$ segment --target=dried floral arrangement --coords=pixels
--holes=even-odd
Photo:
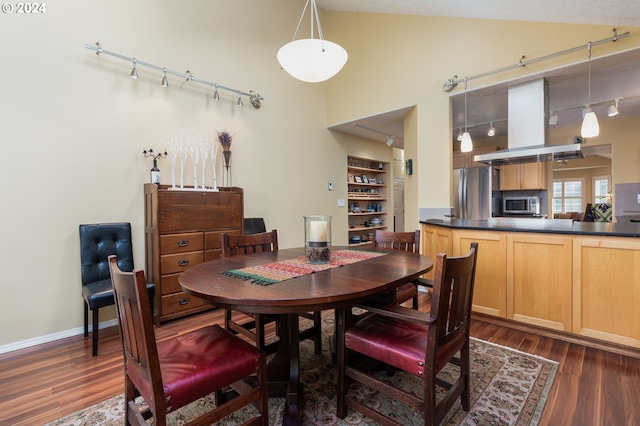
[[[230,148],[234,135],[227,131],[228,130],[224,130],[222,131],[218,131],[217,134],[217,138],[222,147],[224,151],[230,151]]]

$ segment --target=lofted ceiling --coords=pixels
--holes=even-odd
[[[622,26],[640,26],[640,0],[612,0],[604,7],[599,0],[503,0],[459,0],[454,2],[445,0],[315,0],[321,9],[344,11],[494,19]],[[585,48],[585,62],[502,84],[472,91],[472,80],[468,82],[467,101],[467,128],[473,139],[484,139],[492,122],[498,137],[507,135],[507,94],[508,86],[544,76],[549,83],[549,109],[558,115],[558,126],[576,125],[578,130],[582,119],[582,109],[587,102],[587,53]],[[600,121],[640,115],[640,49],[606,57],[593,59],[591,63],[591,93],[592,107]],[[403,118],[412,107],[407,107],[331,126],[332,129],[384,143],[390,135],[395,136],[393,146],[397,148],[403,148]],[[452,134],[454,143],[460,128],[464,126],[464,96],[458,87],[452,97]],[[607,116],[607,106],[617,98],[620,114],[611,118]],[[448,78],[454,76],[443,76],[443,85]]]

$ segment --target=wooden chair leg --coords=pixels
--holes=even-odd
[[[97,308],[92,311],[92,348],[92,352],[93,356],[97,356],[98,351],[99,321],[99,309]]]
[[[347,357],[347,351],[344,345],[345,323],[345,310],[351,308],[340,308],[335,310],[335,332],[337,356],[337,361],[336,365],[343,367],[337,369],[337,414],[338,418],[343,419],[347,416],[347,407],[345,401],[347,386],[345,372]]]

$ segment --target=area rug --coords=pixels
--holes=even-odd
[[[473,338],[470,345],[471,371],[471,398],[472,406],[470,412],[464,412],[458,400],[443,423],[447,425],[537,425],[558,367],[556,362]],[[301,379],[304,385],[305,398],[302,424],[307,425],[373,425],[377,423],[351,410],[344,421],[336,417],[335,367],[332,362],[327,339],[333,333],[333,316],[323,315],[323,331],[325,339],[322,354],[314,354],[313,342],[307,341],[301,342]],[[120,395],[47,424],[47,426],[112,426],[124,424],[124,396]],[[423,425],[421,414],[362,385],[352,385],[349,391],[385,413],[391,413],[403,425]],[[170,414],[170,424],[179,425],[214,405],[215,401],[212,394]],[[421,386],[417,377],[397,371],[389,380],[419,394]],[[269,398],[270,425],[280,425],[284,406],[284,398]],[[254,407],[248,407],[219,423],[221,425],[233,425],[240,424],[253,413]],[[455,375],[457,367],[448,365],[440,374],[444,377]],[[380,377],[387,377],[383,370]]]

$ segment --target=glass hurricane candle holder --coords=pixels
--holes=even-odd
[[[305,258],[308,263],[322,264],[330,262],[331,258],[331,216],[321,215],[313,215],[309,216],[304,216],[305,230]]]

